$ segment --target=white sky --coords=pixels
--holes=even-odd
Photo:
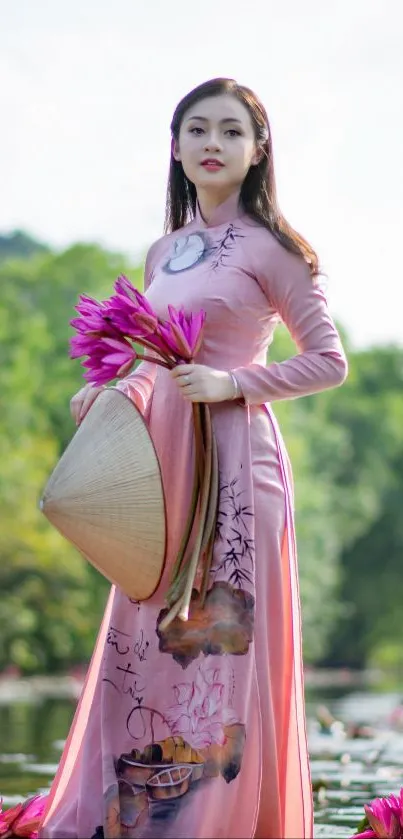
[[[330,305],[335,316],[345,325],[355,346],[396,341],[403,345],[401,244],[403,224],[403,8],[400,0],[214,0],[31,0],[0,0],[0,233],[18,227],[56,247],[87,239],[141,257],[150,243],[161,234],[169,153],[169,124],[176,102],[193,86],[216,75],[231,76],[254,89],[267,106],[273,134],[275,164],[280,206],[288,221],[313,244],[329,277]]]

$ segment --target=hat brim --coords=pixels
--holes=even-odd
[[[56,466],[45,488],[40,505],[45,516],[108,580],[121,588],[130,598],[141,601],[150,598],[160,583],[165,561],[167,536],[165,499],[161,471],[156,451],[144,418],[131,400],[116,388],[106,388],[96,399]]]

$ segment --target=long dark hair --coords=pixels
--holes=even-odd
[[[234,79],[222,78],[215,78],[199,85],[191,91],[180,101],[175,110],[170,127],[173,141],[178,139],[183,117],[190,107],[203,99],[223,94],[229,94],[237,98],[247,109],[251,117],[257,144],[262,153],[260,161],[257,165],[251,166],[242,185],[240,195],[241,202],[246,213],[272,232],[282,245],[290,251],[302,256],[309,265],[313,277],[320,275],[318,257],[315,251],[301,235],[291,227],[280,211],[277,199],[271,133],[267,114],[265,108],[251,89],[240,85]],[[197,195],[195,186],[186,176],[181,163],[175,160],[172,148],[166,198],[165,233],[170,233],[182,227],[195,216]]]

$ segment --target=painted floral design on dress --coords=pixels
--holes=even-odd
[[[245,238],[244,235],[240,233],[240,228],[231,223],[225,231],[223,236],[217,244],[212,246],[211,251],[215,256],[212,265],[212,269],[215,270],[224,265],[230,254],[236,244],[236,239]]]
[[[209,244],[206,235],[202,232],[196,232],[181,236],[175,239],[169,258],[163,268],[165,272],[170,274],[177,273],[193,268],[205,259],[210,250]]]
[[[221,479],[220,484],[219,506],[216,529],[216,545],[211,573],[215,579],[224,577],[233,585],[240,588],[248,584],[254,586],[254,558],[255,550],[253,534],[254,520],[253,508],[245,499],[245,490],[240,490],[240,480],[237,475],[228,479]]]
[[[217,243],[211,243],[206,233],[202,231],[196,231],[178,237],[174,240],[169,257],[163,268],[166,273],[173,274],[188,270],[199,264],[209,256],[214,256],[211,265],[212,271],[224,266],[234,248],[238,239],[245,238],[238,227],[231,222]]]
[[[168,709],[165,714],[173,733],[182,735],[191,746],[197,749],[204,749],[214,744],[225,745],[225,727],[240,722],[230,703],[232,698],[222,678],[219,668],[201,666],[197,669],[195,679],[191,682],[182,682],[173,687],[176,703]]]
[[[221,476],[219,503],[213,561],[210,573],[211,582],[203,607],[200,602],[198,588],[193,589],[188,622],[175,618],[165,630],[160,630],[160,623],[169,610],[163,607],[158,616],[156,627],[160,652],[169,653],[184,669],[201,654],[205,656],[230,654],[247,655],[253,637],[254,625],[254,518],[252,506],[247,503],[244,490],[240,489],[240,476],[232,475],[229,479]]]
[[[147,830],[149,820],[158,820],[159,825],[174,821],[185,797],[192,788],[197,788],[200,781],[209,782],[220,775],[229,784],[240,772],[246,735],[244,726],[233,707],[235,676],[231,665],[223,669],[202,663],[196,670],[191,680],[173,685],[174,702],[164,713],[171,735],[162,740],[149,742],[143,750],[135,749],[128,753],[122,753],[115,763],[116,781],[107,791],[105,797],[105,821],[109,836],[132,837],[138,829]]]

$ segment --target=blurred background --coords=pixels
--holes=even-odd
[[[117,274],[123,271],[142,289],[142,268],[147,247],[161,235],[170,144],[169,123],[177,101],[196,84],[218,75],[230,76],[254,89],[266,105],[272,127],[278,194],[284,216],[314,245],[328,279],[329,305],[343,336],[351,371],[342,389],[274,406],[292,459],[296,489],[296,514],[304,624],[304,645],[314,782],[317,794],[318,836],[345,836],[380,767],[396,780],[403,762],[403,744],[397,761],[376,745],[370,779],[365,775],[367,743],[356,765],[360,775],[351,797],[340,774],[353,765],[346,743],[366,736],[401,731],[400,692],[403,673],[402,569],[403,551],[403,344],[400,249],[403,189],[401,158],[403,58],[399,0],[339,0],[338,5],[309,0],[210,2],[113,0],[0,0],[0,405],[0,791],[9,803],[49,782],[65,738],[105,604],[108,585],[43,519],[36,504],[49,474],[74,431],[68,401],[82,383],[80,364],[67,359],[69,324],[79,292],[108,297]],[[283,359],[296,351],[286,332],[279,328],[269,359]],[[332,769],[322,763],[332,741]]]

